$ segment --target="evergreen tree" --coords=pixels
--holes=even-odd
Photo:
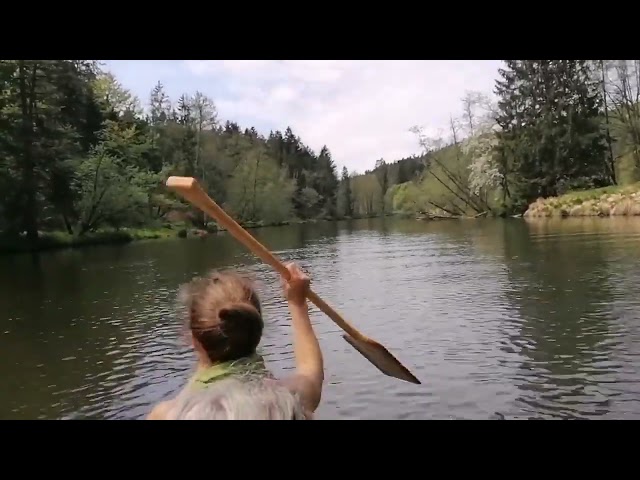
[[[344,204],[344,212],[345,216],[350,217],[353,215],[353,203],[351,187],[351,183],[349,173],[345,165],[342,170],[341,181],[343,186]]]
[[[537,197],[545,197],[559,194],[570,188],[597,186],[604,184],[607,177],[605,152],[606,146],[600,124],[601,97],[597,83],[593,81],[588,62],[575,60],[509,60],[499,72],[502,79],[496,82],[496,93],[499,97],[499,113],[496,119],[501,130],[498,134],[499,143],[497,148],[498,162],[504,180],[503,189],[505,196],[515,193],[514,205],[521,207]]]

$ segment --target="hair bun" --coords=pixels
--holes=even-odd
[[[256,308],[248,303],[234,303],[225,306],[219,310],[218,315],[221,321],[226,322],[232,321],[236,319],[241,319],[249,317],[256,317],[260,318],[260,315]]]

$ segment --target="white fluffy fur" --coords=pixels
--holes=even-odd
[[[174,401],[168,413],[169,418],[175,420],[306,420],[304,410],[297,396],[287,389],[273,381],[261,379],[240,380],[233,378],[227,378],[216,382],[204,389],[196,389],[186,388]]]

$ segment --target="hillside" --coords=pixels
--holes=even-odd
[[[189,228],[208,229],[215,228],[204,215],[166,191],[162,184],[169,175],[196,176],[211,196],[241,222],[248,225],[277,224],[288,221],[336,217],[336,197],[339,181],[329,147],[314,152],[289,128],[264,135],[252,127],[242,128],[231,120],[219,120],[214,100],[199,92],[185,93],[175,100],[168,97],[162,84],[150,85],[149,97],[141,101],[133,96],[110,72],[102,70],[95,61],[67,60],[1,60],[0,66],[0,232],[5,244],[23,243],[35,247],[62,236],[48,233],[64,232],[65,243],[83,244],[107,231],[138,230],[129,235],[107,233],[104,238],[146,238],[156,236],[143,231],[169,228],[176,232]]]
[[[196,228],[200,231],[216,229],[205,216],[162,188],[168,175],[196,176],[211,196],[244,225],[274,225],[295,221],[363,217],[395,213],[414,216],[423,213],[453,216],[522,214],[536,199],[558,196],[571,191],[625,185],[640,180],[640,88],[640,61],[507,60],[496,82],[497,103],[478,91],[464,94],[460,116],[451,116],[448,138],[428,138],[415,126],[417,156],[390,161],[378,160],[372,170],[360,175],[337,171],[328,145],[314,153],[291,128],[267,133],[218,117],[215,100],[197,91],[169,99],[162,84],[151,85],[148,98],[139,100],[93,60],[0,60],[0,244],[36,248],[44,238],[64,238],[64,244],[93,243],[105,238],[131,239],[163,236]]]
[[[422,145],[423,155],[391,163],[397,169],[410,164],[413,177],[407,182],[396,181],[391,175],[382,201],[382,189],[375,187],[376,179],[384,178],[385,163],[380,163],[374,171],[355,176],[351,180],[356,215],[373,215],[391,212],[409,215],[424,213],[458,216],[473,216],[487,212],[495,215],[521,214],[539,198],[560,196],[575,190],[597,189],[610,185],[622,187],[640,181],[640,90],[633,94],[634,87],[640,85],[640,61],[562,61],[507,61],[508,68],[500,72],[504,80],[497,81],[499,103],[492,102],[480,92],[468,92],[462,100],[462,114],[452,117],[449,138],[426,138],[417,130],[416,146]],[[515,117],[510,103],[538,93],[526,89],[527,83],[537,76],[539,85],[546,93],[548,101]],[[509,84],[517,74],[522,76],[520,87]],[[567,83],[570,74],[574,78]]]
[[[384,198],[385,214],[394,214],[414,216],[424,212],[439,215],[466,215],[473,216],[488,209],[473,208],[468,205],[468,197],[476,197],[468,193],[471,158],[452,145],[429,154],[436,160],[429,164],[429,168],[425,167],[427,154],[399,160],[387,165],[394,169],[403,168],[413,173],[413,177],[407,182],[397,182],[396,177],[390,175],[389,188]],[[382,215],[382,193],[378,179],[384,174],[380,171],[386,166],[381,166],[372,171],[351,177],[355,208],[355,216],[373,216]],[[620,186],[632,185],[640,179],[640,175],[635,168],[632,155],[628,154],[620,157],[616,160],[616,175]],[[487,192],[485,196],[477,200],[479,205],[486,205],[492,214],[499,215],[503,213],[501,202],[501,192],[498,187]],[[341,207],[341,195],[344,188],[341,184],[338,203]]]

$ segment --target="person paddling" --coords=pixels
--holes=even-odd
[[[308,314],[307,296],[310,280],[297,265],[291,263],[286,266],[291,278],[287,281],[283,280],[283,288],[292,319],[296,371],[290,377],[278,380],[271,374],[256,351],[264,328],[260,300],[251,283],[245,278],[233,272],[213,272],[206,277],[194,279],[182,289],[181,299],[186,308],[191,339],[197,358],[195,374],[176,398],[157,404],[147,416],[148,420],[215,419],[278,419],[291,420],[312,419],[321,399],[324,376],[323,357]]]

